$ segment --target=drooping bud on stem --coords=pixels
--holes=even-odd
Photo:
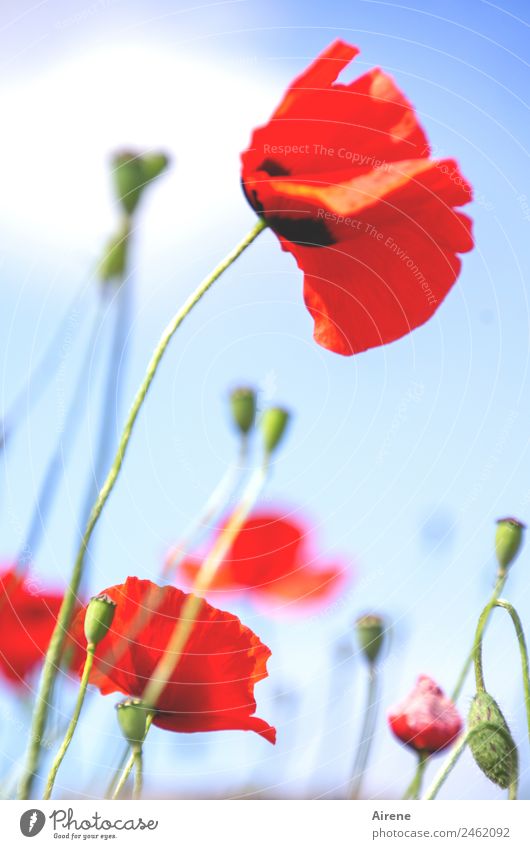
[[[233,390],[230,396],[230,401],[232,416],[235,423],[242,436],[246,436],[254,425],[256,413],[256,393],[252,388],[243,387]]]
[[[497,527],[495,541],[495,549],[500,571],[505,572],[516,557],[521,547],[523,540],[524,531],[526,527],[522,522],[512,517],[497,520]]]
[[[386,625],[384,620],[381,616],[374,614],[367,614],[358,618],[355,623],[356,634],[360,648],[364,656],[370,665],[374,665],[378,658],[383,647],[385,640]]]
[[[288,411],[283,408],[274,407],[266,410],[263,415],[261,421],[261,427],[265,452],[267,456],[272,455],[279,445],[285,433],[289,421],[290,415]]]
[[[84,628],[85,636],[89,645],[95,646],[104,639],[112,623],[115,614],[116,604],[106,593],[92,598],[88,605],[85,617]]]
[[[469,745],[475,761],[484,774],[493,782],[502,788],[508,788],[518,777],[518,759],[517,748],[505,719],[495,700],[485,691],[480,691],[475,696],[471,704],[468,716],[468,729],[476,733],[470,735]]]
[[[129,698],[124,700],[116,705],[118,720],[123,734],[132,748],[135,749],[141,747],[147,731],[147,721],[149,714],[149,710],[144,704],[141,699]]]

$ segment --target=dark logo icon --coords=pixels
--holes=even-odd
[[[46,821],[46,817],[44,813],[37,809],[30,809],[23,813],[20,819],[20,829],[23,835],[27,837],[32,837],[40,833],[44,826]]]

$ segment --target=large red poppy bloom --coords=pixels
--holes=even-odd
[[[62,593],[53,591],[45,591],[29,576],[22,576],[17,573],[14,566],[4,567],[0,579],[0,674],[13,683],[22,684],[43,660],[54,628],[62,601]]]
[[[242,155],[242,181],[247,200],[278,236],[283,250],[291,252],[304,275],[304,300],[315,322],[314,338],[321,346],[346,356],[396,340],[430,319],[454,283],[462,265],[457,255],[473,247],[470,218],[454,210],[471,200],[471,188],[452,159],[431,160],[428,140],[410,103],[389,76],[376,67],[350,84],[336,84],[338,75],[360,51],[347,43],[335,41],[291,85],[267,125],[254,130],[249,147]]]
[[[271,653],[255,634],[230,613],[221,611],[204,602],[183,654],[158,701],[154,725],[176,732],[193,732],[238,729],[255,731],[270,742],[275,743],[275,729],[255,715],[254,685],[267,676],[266,663]],[[103,590],[117,605],[111,629],[97,648],[90,680],[104,694],[118,691],[133,697],[141,697],[171,637],[187,597],[181,590],[170,586],[159,587],[147,580],[129,577],[125,583]],[[86,645],[83,628],[86,607],[73,622],[73,634],[80,644]],[[131,641],[126,637],[147,607],[152,611]]]
[[[245,524],[219,568],[211,585],[212,591],[246,592],[257,602],[287,606],[312,605],[328,601],[342,588],[346,580],[347,568],[338,562],[323,562],[314,550],[309,527],[296,519],[284,517],[281,513],[269,510],[255,512]],[[186,580],[193,581],[202,563],[196,559],[186,559],[181,566],[181,573]]]
[[[389,712],[388,719],[391,730],[401,741],[417,751],[435,753],[448,747],[462,730],[462,720],[458,711],[454,704],[430,677],[420,674],[414,688],[404,701]]]

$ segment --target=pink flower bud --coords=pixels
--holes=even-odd
[[[397,738],[417,751],[423,751],[431,754],[442,750],[449,746],[462,730],[462,720],[454,704],[429,676],[420,675],[414,688],[402,703],[389,711],[388,720],[391,729]]]

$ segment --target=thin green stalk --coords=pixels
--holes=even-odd
[[[120,411],[126,356],[128,349],[127,339],[131,322],[131,282],[130,275],[125,274],[117,283],[118,290],[113,303],[115,312],[111,343],[108,353],[108,364],[101,408],[101,413],[94,462],[91,468],[83,508],[81,512],[80,527],[84,528],[87,523],[93,503],[96,498],[102,482],[106,476],[117,437],[115,423]],[[131,223],[128,221],[126,233],[130,232]],[[107,283],[106,287],[112,286]]]
[[[498,574],[491,598],[488,604],[484,610],[485,615],[481,627],[481,635],[485,631],[491,612],[504,587],[509,571],[500,569]],[[468,656],[463,666],[454,689],[451,695],[451,699],[454,703],[458,700],[473,662],[474,654],[474,645]]]
[[[511,746],[514,744],[504,730],[494,723],[484,722],[477,727],[469,730],[460,736],[455,744],[448,757],[437,774],[423,797],[424,800],[434,800],[443,784],[451,772],[470,741],[476,734],[488,729],[497,734],[504,735],[507,743]],[[509,794],[509,798],[516,798],[512,794],[517,792],[517,782],[515,781],[510,785]]]
[[[81,411],[84,394],[86,390],[86,376],[89,372],[94,354],[97,337],[100,330],[105,301],[101,298],[98,309],[94,317],[94,322],[76,380],[76,386],[67,411],[65,421],[56,446],[48,464],[24,542],[16,560],[17,572],[22,573],[30,562],[34,560],[43,537],[44,530],[57,493],[62,473],[71,451],[79,424],[82,419]]]
[[[163,332],[150,361],[144,378],[136,394],[120,438],[116,455],[107,477],[92,509],[74,565],[72,573],[46,655],[34,711],[25,769],[20,783],[19,799],[30,798],[40,758],[41,742],[45,730],[51,690],[58,671],[61,653],[66,633],[72,618],[80,582],[82,578],[86,551],[101,514],[118,478],[136,421],[157,371],[172,338],[180,325],[213,284],[255,239],[267,225],[260,219],[251,231],[203,281],[173,317]]]
[[[410,799],[414,800],[418,799],[420,794],[425,770],[430,756],[428,752],[424,751],[420,751],[418,754],[418,761],[417,768],[412,780],[403,797],[404,800]]]
[[[229,466],[207,500],[198,516],[194,518],[182,535],[176,547],[164,565],[161,577],[167,580],[179,567],[185,558],[200,541],[202,533],[219,514],[237,489],[246,466],[248,454],[248,436],[243,434],[237,458]]]
[[[183,534],[175,552],[164,565],[161,571],[161,579],[169,580],[184,558],[200,539],[201,531],[206,528],[227,502],[239,485],[242,471],[245,467],[248,454],[248,435],[243,435],[237,458],[227,469],[225,473],[211,494],[198,517],[194,520]],[[153,613],[153,605],[148,597],[145,603],[131,624],[127,637],[127,642],[133,641],[147,620]],[[111,798],[118,780],[127,760],[128,749],[126,749],[118,765],[114,771],[106,791],[105,798]],[[104,661],[114,664],[120,659],[116,653],[112,657]],[[127,644],[124,640],[124,649]]]
[[[105,794],[105,799],[111,799],[114,793],[121,774],[127,762],[129,754],[129,747],[127,744],[117,765],[114,769]]]
[[[50,799],[52,793],[55,780],[58,771],[74,735],[82,708],[94,659],[95,647],[94,643],[87,646],[87,653],[76,702],[73,714],[62,743],[55,757],[47,779],[46,786],[43,799]]]
[[[131,750],[129,757],[123,769],[122,773],[112,796],[113,800],[119,799],[120,795],[124,788],[131,772],[135,764],[136,751]],[[148,714],[146,722],[146,730],[143,741],[144,743],[146,738],[154,717],[154,714]]]
[[[137,800],[141,799],[143,784],[143,762],[142,747],[140,746],[135,749],[134,754],[135,774],[133,790],[133,799]]]
[[[353,767],[349,795],[350,800],[359,798],[374,737],[375,724],[377,716],[378,700],[378,677],[376,664],[370,664],[368,671],[368,683],[366,703],[363,723],[356,755]]]
[[[530,740],[530,694],[529,661],[528,651],[521,621],[519,616],[513,605],[503,599],[497,599],[492,606],[491,610],[496,607],[506,610],[510,616],[515,630],[518,642],[521,661],[523,683],[528,734]],[[481,691],[485,689],[483,669],[482,648],[484,632],[483,621],[491,611],[489,605],[482,612],[477,628],[474,647],[475,671],[477,690]]]
[[[135,753],[131,752],[123,770],[120,778],[113,793],[112,798],[114,800],[119,799],[122,792],[127,782],[129,776],[133,769],[135,762]]]
[[[20,422],[37,402],[53,377],[61,360],[57,355],[58,346],[74,316],[78,314],[78,306],[87,287],[86,279],[72,300],[43,353],[27,377],[23,386],[19,391],[6,414],[0,417],[0,453],[4,450],[9,439]]]
[[[266,480],[269,468],[269,462],[267,457],[262,466],[254,472],[247,485],[240,501],[230,516],[210,552],[205,558],[197,574],[192,591],[187,597],[182,609],[179,619],[171,635],[167,645],[148,682],[142,695],[142,700],[148,706],[155,708],[159,698],[177,666],[193,629],[205,595],[209,588],[221,563],[241,530],[257,500]]]

